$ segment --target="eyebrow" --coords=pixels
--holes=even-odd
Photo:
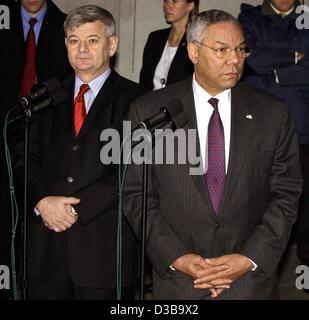
[[[98,36],[100,35],[95,34],[87,36],[87,38],[96,37],[100,39],[102,37]],[[67,38],[69,39],[73,37],[78,38],[78,36],[73,34],[74,35],[71,35]]]
[[[216,41],[216,44],[221,44],[227,46],[228,46],[228,44],[224,42],[220,41]],[[244,40],[235,47],[237,47],[242,45],[245,44],[245,40]]]

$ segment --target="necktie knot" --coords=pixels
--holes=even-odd
[[[81,100],[86,92],[89,90],[90,90],[90,88],[88,84],[82,84],[80,87],[79,92],[76,99],[79,100]]]
[[[84,95],[90,88],[88,84],[82,84],[80,87],[78,95],[81,96],[79,95]]]
[[[30,28],[33,28],[36,23],[37,23],[37,19],[35,18],[31,18],[28,22],[30,26]]]
[[[218,109],[218,104],[219,100],[216,98],[210,98],[208,101],[208,102],[214,109],[214,111],[217,111]]]

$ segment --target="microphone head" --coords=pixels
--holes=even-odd
[[[44,97],[46,97],[57,91],[61,88],[61,84],[59,80],[56,78],[52,78],[46,81],[41,84],[35,84],[31,89],[30,96],[29,94],[30,101],[34,101],[37,99]]]
[[[61,104],[66,101],[67,96],[66,91],[62,89],[61,89],[56,92],[52,94],[51,93],[52,106],[57,106]]]

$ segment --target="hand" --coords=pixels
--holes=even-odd
[[[76,198],[70,197],[66,197],[50,196],[44,198],[37,203],[36,208],[40,211],[41,217],[45,225],[51,230],[58,232],[64,231],[71,227],[77,220],[77,217],[70,213],[71,209],[71,205],[78,204],[81,200]]]
[[[252,269],[253,265],[251,261],[246,257],[242,255],[236,254],[229,254],[231,255],[226,255],[219,257],[205,260],[208,265],[215,267],[226,265],[230,266],[229,268],[218,273],[210,275],[204,270],[199,273],[199,277],[194,281],[194,288],[202,289],[209,288],[209,284],[216,288],[217,283],[224,283],[224,279],[229,279],[231,283]]]
[[[176,270],[194,279],[196,279],[200,277],[202,270],[204,276],[206,275],[210,276],[221,272],[229,268],[227,265],[213,266],[208,265],[203,257],[193,254],[189,254],[181,257],[176,260],[172,265]]]

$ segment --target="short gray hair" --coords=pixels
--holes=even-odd
[[[196,41],[201,42],[203,38],[205,32],[209,26],[217,23],[226,22],[230,22],[235,24],[241,27],[240,23],[238,21],[235,17],[228,13],[220,10],[209,10],[200,13],[192,18],[187,27],[187,41],[188,43]]]
[[[66,36],[68,31],[78,27],[83,24],[91,22],[100,21],[103,23],[106,28],[106,33],[108,37],[116,35],[116,26],[114,18],[110,12],[98,6],[94,5],[85,5],[72,10],[68,15],[64,23],[64,31]]]

